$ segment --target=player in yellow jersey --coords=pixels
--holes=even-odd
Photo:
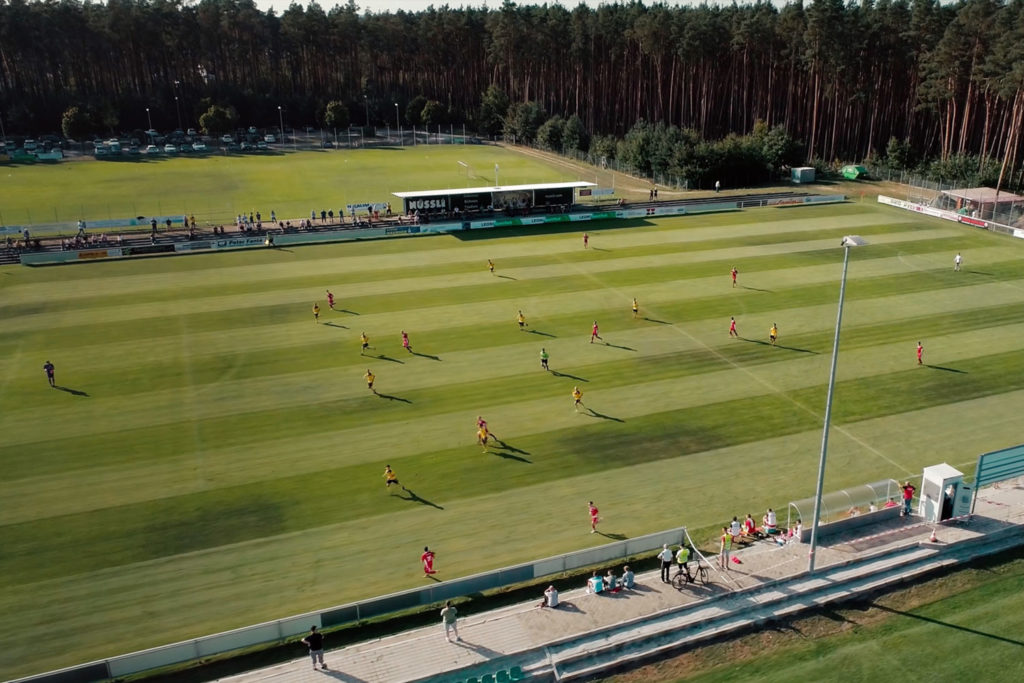
[[[771,345],[774,346],[776,345],[777,335],[777,324],[774,322],[770,329],[769,337]]]
[[[402,490],[407,491],[408,489],[402,485],[400,483],[396,475],[389,465],[386,465],[385,471],[383,475],[386,481],[386,489],[390,489],[391,485],[396,485],[401,486]]]
[[[632,301],[632,312],[634,319],[638,317],[638,302],[637,298],[634,297]]]
[[[314,317],[315,322],[318,323],[320,308],[318,304],[319,303],[314,303],[312,309]]]
[[[575,386],[573,390],[572,394],[574,401],[574,407],[577,412],[579,411],[579,408],[582,404],[582,393],[578,386]]]
[[[374,388],[374,384],[375,376],[368,368],[364,376],[367,382],[368,389],[375,394],[377,393]]]
[[[494,274],[495,266],[493,260],[489,259],[488,260],[488,267],[491,274]]]
[[[369,346],[369,341],[368,337],[365,332],[361,332],[360,336],[361,346],[361,355],[363,355]]]
[[[487,441],[490,437],[488,430],[486,426],[482,426],[478,428],[477,436],[478,438],[478,443],[481,445],[483,452],[487,452]]]
[[[520,310],[518,312],[517,320],[519,327],[520,331],[525,331],[525,326],[527,325],[525,319],[524,313]]]

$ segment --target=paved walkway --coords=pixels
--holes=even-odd
[[[415,629],[338,649],[330,649],[330,636],[326,636],[328,670],[313,670],[308,657],[222,679],[233,683],[326,681],[331,679],[356,683],[397,683],[435,676],[443,679],[445,673],[475,666],[483,667],[487,661],[502,657],[502,664],[493,668],[507,668],[510,662],[528,666],[542,648],[632,620],[627,628],[641,633],[648,621],[715,595],[798,577],[806,570],[808,545],[795,543],[782,546],[765,539],[733,552],[740,561],[727,571],[712,567],[710,585],[678,591],[661,581],[657,570],[637,576],[638,589],[617,594],[587,595],[583,589],[556,582],[562,603],[558,609],[539,609],[540,593],[535,601],[467,615],[458,622],[462,642],[446,643],[439,617],[437,625]],[[928,543],[933,527],[914,516],[883,522],[819,548],[817,564],[819,570],[877,554],[888,549],[909,548]],[[937,529],[938,543],[948,545],[990,534],[1011,525],[1024,525],[1024,479],[984,489],[979,496],[974,516],[969,523],[948,522]],[[741,610],[745,600],[711,602],[699,608],[712,616],[728,610]],[[779,590],[790,591],[813,590],[817,579],[806,576]],[[870,563],[850,569],[866,573],[880,570]],[[604,635],[595,632],[593,643],[600,643]],[[567,651],[578,646],[566,643]]]

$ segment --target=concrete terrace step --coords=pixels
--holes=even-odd
[[[893,585],[975,558],[1000,551],[1018,544],[1024,532],[1020,527],[1012,527],[983,536],[966,540],[947,547],[925,544],[903,552],[899,549],[883,557],[827,569],[812,577],[783,582],[771,589],[751,591],[757,606],[748,606],[726,599],[721,602],[734,602],[731,609],[719,609],[720,616],[705,612],[703,621],[699,609],[691,613],[691,624],[667,622],[653,632],[636,629],[632,637],[580,644],[585,649],[573,648],[560,657],[552,653],[552,676],[559,681],[589,677],[609,668],[664,655],[696,643],[781,617],[794,615],[810,608]]]

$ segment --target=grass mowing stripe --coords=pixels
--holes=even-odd
[[[323,523],[359,516],[369,494],[353,467],[321,470],[316,475],[322,486],[336,493],[329,497],[307,496],[309,478],[306,474],[84,513],[0,527],[0,544],[11,554],[0,559],[0,575],[9,586],[61,575],[69,570],[56,559],[72,550],[77,558],[74,573],[181,553],[296,530]],[[809,430],[818,422],[818,416],[793,410],[792,404],[823,405],[825,388],[820,385],[776,395],[759,396],[631,418],[628,422],[612,420],[516,439],[516,448],[530,455],[520,478],[506,473],[502,482],[506,490],[563,472],[582,469],[591,472]],[[961,361],[955,395],[951,395],[946,373],[913,370],[837,383],[834,421],[839,424],[1024,389],[1024,356],[1017,351]],[[475,481],[486,476],[491,461],[461,448],[431,458],[441,479],[462,476]],[[109,528],[120,528],[139,542],[126,547],[107,533]],[[750,417],[757,430],[734,417],[741,414]],[[638,449],[638,434],[644,446]]]

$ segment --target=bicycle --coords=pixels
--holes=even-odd
[[[684,570],[681,566],[678,566],[676,574],[672,577],[671,582],[676,589],[681,591],[687,584],[695,583],[699,581],[701,585],[707,585],[709,581],[709,574],[708,570],[702,563],[698,561],[696,571],[691,575],[688,570]]]

